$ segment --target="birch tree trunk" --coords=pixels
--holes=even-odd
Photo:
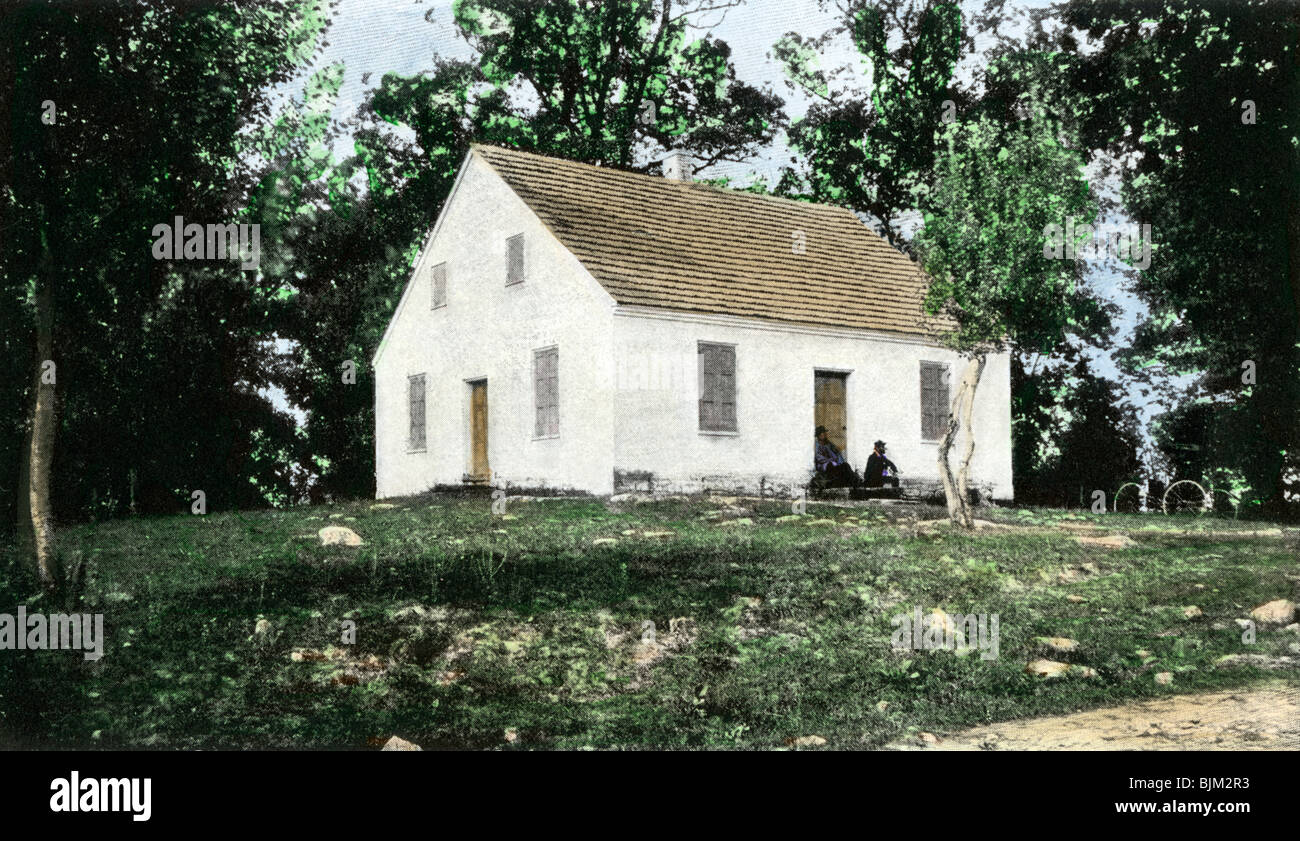
[[[969,499],[969,483],[970,467],[976,445],[973,428],[974,401],[987,361],[987,356],[981,353],[972,358],[963,377],[965,385],[965,400],[962,410],[962,426],[965,437],[965,444],[963,458],[956,479],[956,490],[962,502],[963,525],[967,528],[974,528],[974,521]]]
[[[939,445],[938,465],[945,496],[949,518],[956,524],[964,528],[973,528],[974,524],[968,498],[969,468],[974,450],[974,440],[972,423],[975,393],[987,360],[986,355],[981,353],[970,359],[962,375],[951,401],[947,426]],[[966,438],[963,459],[958,472],[954,475],[951,463],[951,452],[959,429],[964,430]]]
[[[950,463],[950,454],[959,426],[960,409],[963,401],[965,379],[963,376],[951,401],[947,425],[940,442],[938,453],[938,466],[949,517],[955,523],[964,524],[963,501],[957,492],[956,481]]]

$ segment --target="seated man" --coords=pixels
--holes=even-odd
[[[857,488],[860,483],[859,478],[838,450],[829,440],[826,428],[818,425],[815,431],[816,440],[815,451],[815,466],[820,478],[824,480],[824,487],[846,487]]]
[[[895,488],[899,487],[898,470],[895,464],[885,456],[885,442],[877,440],[874,444],[874,449],[867,462],[864,472],[864,480],[867,488],[878,488],[888,484]]]

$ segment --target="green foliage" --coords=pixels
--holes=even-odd
[[[1125,400],[1119,385],[1093,373],[1086,357],[1079,355],[1073,365],[1038,365],[1031,373],[1017,354],[1012,361],[1013,472],[1016,499],[1023,504],[1089,507],[1094,489],[1105,491],[1108,508],[1121,484],[1139,479],[1141,465],[1138,455],[1140,439],[1136,409]]]
[[[789,32],[774,48],[774,56],[784,64],[787,78],[815,100],[804,117],[789,128],[789,142],[809,159],[809,169],[803,189],[817,201],[840,204],[873,218],[893,245],[906,246],[901,216],[918,209],[920,194],[933,176],[935,163],[943,150],[938,135],[946,116],[969,104],[969,94],[959,89],[953,76],[963,49],[964,27],[958,3],[895,0],[885,3],[853,2],[842,8],[845,14],[840,26],[815,39]],[[816,57],[833,38],[848,34],[870,75],[869,90],[846,89],[835,73],[820,69]]]
[[[1090,223],[1097,211],[1083,172],[1082,156],[1059,143],[1057,123],[1041,110],[1029,119],[1006,121],[984,111],[947,125],[942,133],[948,151],[936,169],[936,183],[925,199],[925,222],[914,242],[933,281],[926,302],[930,312],[945,311],[956,319],[959,328],[947,337],[954,347],[966,353],[981,348],[999,348],[1010,340],[1023,352],[1053,353],[1072,335],[1092,336],[1109,332],[1108,312],[1081,281],[1081,264],[1049,255],[1049,225],[1063,228],[1071,217]]]
[[[318,47],[326,21],[323,2],[229,2],[203,4],[20,4],[0,12],[0,111],[7,115],[0,153],[4,247],[0,251],[0,281],[7,312],[0,340],[24,373],[7,379],[7,406],[31,406],[34,296],[42,285],[52,293],[58,410],[53,486],[57,513],[66,518],[88,513],[123,514],[127,509],[179,511],[193,488],[203,488],[212,506],[257,504],[292,487],[280,459],[293,445],[293,420],[274,411],[262,390],[277,384],[272,348],[262,338],[274,332],[274,287],[236,264],[154,259],[153,227],[182,215],[187,223],[274,223],[255,196],[258,163],[242,130],[266,119],[271,88],[288,80]],[[8,460],[29,419],[18,417],[3,427],[3,489],[18,471]],[[55,124],[41,122],[46,100],[56,103]],[[262,236],[268,264],[279,256],[266,231]]]
[[[1236,3],[1071,2],[1062,8],[1065,22],[1087,33],[1100,48],[1084,50],[1075,35],[1060,35],[1059,46],[1071,59],[1067,77],[1080,113],[1080,130],[1087,145],[1123,158],[1121,195],[1128,217],[1151,225],[1158,248],[1150,267],[1137,274],[1136,291],[1151,312],[1121,356],[1140,381],[1179,371],[1197,375],[1190,393],[1165,389],[1169,407],[1203,397],[1232,405],[1214,409],[1221,432],[1205,454],[1221,469],[1244,471],[1253,493],[1280,509],[1300,448],[1300,233],[1300,65],[1295,57],[1300,37],[1300,13],[1295,4],[1247,1]],[[1244,360],[1256,363],[1259,380],[1248,388],[1240,379]],[[1171,445],[1204,446],[1207,442],[1191,439]]]

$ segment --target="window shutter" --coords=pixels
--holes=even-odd
[[[408,377],[409,407],[409,448],[415,450],[424,449],[426,445],[426,415],[425,374]]]
[[[535,396],[535,437],[558,435],[558,348],[535,351],[534,374]]]
[[[507,238],[507,286],[524,281],[524,265],[523,234],[518,234]]]
[[[698,348],[700,375],[699,422],[702,431],[737,431],[735,396],[736,392],[735,373],[735,348],[728,345],[715,345],[701,343]]]
[[[923,362],[920,369],[921,381],[921,390],[922,438],[926,440],[934,440],[943,436],[947,424],[949,407],[949,385],[947,381],[947,366],[941,363]]]
[[[446,297],[446,281],[447,279],[446,262],[433,266],[431,272],[432,294],[432,308],[437,308],[446,306],[447,302]]]

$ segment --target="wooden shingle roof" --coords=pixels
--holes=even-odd
[[[731,315],[830,327],[861,328],[932,337],[949,323],[944,317],[928,317],[921,306],[928,280],[919,267],[845,209],[684,182],[477,144],[472,151],[486,161],[580,261],[618,303],[680,311]],[[803,253],[792,246],[802,233]]]

